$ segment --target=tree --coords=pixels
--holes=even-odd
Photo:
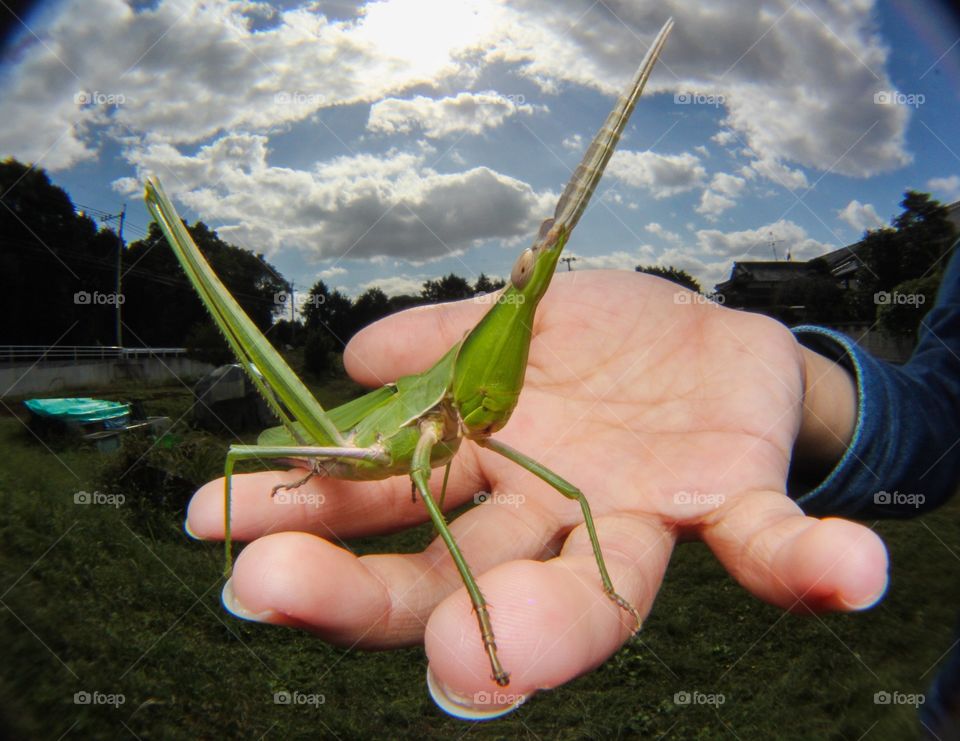
[[[785,282],[774,292],[773,303],[780,308],[775,318],[790,324],[801,322],[835,322],[850,318],[845,315],[844,292],[830,272],[824,260],[816,259],[807,264],[808,270],[803,276]]]
[[[359,296],[353,303],[353,315],[354,333],[364,327],[391,313],[390,301],[382,290],[376,287],[372,287]]]
[[[480,295],[492,292],[505,286],[506,282],[501,279],[490,279],[483,273],[481,273],[474,284],[473,290],[475,295]]]
[[[0,344],[114,344],[115,301],[115,274],[119,240],[111,230],[99,228],[92,219],[77,212],[68,194],[53,184],[42,169],[29,166],[10,158],[0,163],[0,279],[2,283],[0,294]]]
[[[672,266],[665,267],[657,266],[636,266],[635,271],[660,277],[671,281],[696,292],[703,293],[702,288],[697,280],[683,269],[678,269]]]
[[[911,336],[916,333],[920,320],[934,303],[940,280],[940,275],[911,279],[900,283],[878,301],[877,312],[877,322],[882,331],[889,335]]]
[[[903,212],[892,221],[894,225],[867,232],[856,251],[862,263],[857,273],[858,286],[854,298],[860,317],[867,320],[882,319],[881,328],[897,334],[913,334],[932,302],[944,268],[954,247],[955,229],[948,217],[948,210],[928,194],[907,190],[901,203]],[[930,299],[923,303],[918,300],[907,300],[912,295],[923,295]]]
[[[394,313],[416,306],[422,305],[426,302],[422,295],[418,296],[410,295],[404,295],[394,296],[389,298],[390,309],[390,313]]]
[[[124,307],[124,322],[130,329],[127,338],[130,344],[143,344],[149,346],[176,346],[182,344],[187,334],[206,342],[219,335],[193,328],[197,323],[215,326],[156,224],[151,223],[147,237],[132,244],[123,257],[127,269],[123,281]],[[263,257],[223,241],[215,232],[201,221],[187,228],[198,247],[222,282],[261,331],[266,332],[272,325],[275,312],[284,308],[284,296],[288,283]],[[163,306],[162,322],[157,312],[157,306]],[[222,340],[216,343],[217,348],[225,346]]]
[[[339,345],[331,333],[322,328],[307,329],[307,335],[304,347],[304,364],[307,370],[313,374],[319,376],[327,375],[336,365],[333,359],[333,353],[338,351]]]
[[[437,280],[429,280],[424,283],[421,292],[424,299],[429,303],[435,303],[465,299],[474,296],[474,290],[464,278],[451,273]]]
[[[288,319],[284,318],[280,318],[273,325],[268,336],[275,346],[300,346],[304,344],[305,340],[304,326],[299,320],[292,322]]]
[[[125,345],[180,346],[187,340],[225,347],[206,312],[155,224],[151,224],[148,236],[122,251],[118,236],[77,211],[68,194],[52,184],[44,171],[10,159],[0,163],[0,191],[3,201],[0,211],[0,274],[4,278],[0,299],[0,344],[115,344],[116,304],[122,302],[123,336]],[[201,221],[188,229],[228,289],[262,331],[270,328],[275,308],[275,294],[283,290],[286,281],[261,257],[227,243]],[[121,296],[115,296],[118,254],[121,260]],[[203,322],[205,329],[194,326]]]
[[[309,291],[306,306],[303,312],[305,328],[309,331],[323,331],[330,335],[336,346],[342,349],[355,331],[355,326],[352,303],[349,298],[338,290],[330,291],[321,279]]]

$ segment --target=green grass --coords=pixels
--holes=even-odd
[[[147,455],[148,466],[125,471],[146,447],[106,456],[64,440],[47,449],[35,440],[16,417],[0,416],[0,495],[4,512],[0,524],[0,635],[4,658],[0,672],[0,733],[9,738],[342,738],[444,738],[897,739],[919,738],[913,707],[874,704],[876,691],[926,692],[933,666],[950,645],[960,598],[958,580],[959,502],[919,520],[876,525],[890,547],[893,564],[889,597],[876,609],[860,615],[786,616],[743,592],[699,543],[679,547],[643,634],[596,671],[554,691],[540,694],[508,718],[477,726],[450,719],[432,705],[424,687],[425,658],[421,647],[374,654],[331,647],[304,633],[237,621],[220,607],[222,553],[219,545],[191,542],[180,529],[192,486],[219,471],[226,441],[178,427],[185,449]],[[433,537],[427,525],[393,536],[355,541],[358,552],[419,550]],[[145,399],[148,413],[180,417],[190,403],[184,388],[169,388],[125,391]],[[674,694],[682,691],[724,695],[720,707],[675,704]],[[274,704],[274,693],[285,690],[322,696],[323,704],[300,706]],[[123,694],[120,706],[74,704],[75,692]],[[74,504],[79,491],[125,496],[122,506]],[[321,395],[328,404],[354,392],[339,381]]]

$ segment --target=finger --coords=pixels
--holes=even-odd
[[[350,376],[359,383],[369,386],[377,386],[394,381],[398,376],[423,372],[464,336],[490,308],[490,298],[478,297],[464,301],[413,308],[385,318],[363,329],[351,339],[344,351],[344,366]]]
[[[865,609],[876,603],[886,591],[888,561],[886,549],[881,539],[871,530],[859,524],[837,518],[819,519],[805,516],[797,505],[784,495],[774,492],[752,492],[737,499],[730,507],[721,509],[716,519],[703,530],[702,536],[733,576],[757,596],[771,603],[791,610],[810,609],[816,611]]]
[[[317,632],[328,641],[374,649],[405,645],[422,640],[427,619],[437,603],[463,584],[444,542],[438,539],[420,554],[357,556],[323,539],[304,533],[288,532],[265,536],[248,545],[237,558],[232,577],[224,591],[224,605],[238,616],[263,622],[304,627]],[[518,509],[487,503],[471,510],[449,526],[475,575],[507,560],[546,557],[559,525],[531,504]]]
[[[236,540],[247,541],[275,532],[298,530],[315,533],[334,540],[391,531],[420,523],[427,519],[426,509],[418,497],[413,499],[410,479],[404,475],[378,481],[354,482],[315,476],[296,488],[279,490],[272,496],[273,488],[281,484],[289,485],[301,480],[307,475],[306,469],[296,468],[290,470],[237,474],[232,477],[231,510],[231,535]],[[194,538],[218,540],[224,538],[224,478],[219,478],[206,484],[196,492],[189,503],[185,528]],[[444,506],[448,509],[458,506],[486,487],[475,466],[475,457],[469,446],[463,446],[452,465]],[[443,468],[432,471],[430,488],[439,495],[443,479]]]
[[[584,526],[575,528],[560,557],[545,562],[513,561],[502,565],[481,576],[480,585],[488,603],[499,657],[511,680],[504,689],[494,683],[470,600],[462,588],[439,605],[430,618],[425,639],[434,697],[446,711],[467,718],[488,717],[518,698],[527,697],[538,689],[555,687],[599,665],[615,652],[636,626],[631,616],[606,597]],[[614,588],[643,615],[648,614],[661,581],[675,540],[660,523],[629,514],[596,518],[598,534]]]

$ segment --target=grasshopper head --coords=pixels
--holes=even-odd
[[[534,244],[522,252],[512,268],[510,281],[511,287],[524,296],[526,301],[532,301],[534,306],[547,290],[561,253],[565,245],[569,231],[559,226],[555,226],[552,218],[544,221],[541,226],[538,237]]]

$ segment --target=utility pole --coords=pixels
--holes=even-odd
[[[101,222],[107,222],[118,218],[118,242],[115,277],[115,294],[114,298],[115,310],[115,343],[118,348],[122,348],[122,322],[121,309],[123,301],[120,297],[121,291],[122,263],[122,257],[125,246],[123,236],[123,232],[126,210],[126,205],[124,202],[121,212],[117,214],[101,216]]]
[[[561,257],[559,261],[565,262],[567,266],[569,272],[572,270],[571,263],[578,260],[578,258],[573,256]]]
[[[290,307],[290,345],[294,345],[295,326],[296,320],[295,311],[296,313],[295,290],[295,282],[291,281],[289,285],[290,287],[290,297],[289,301]]]

